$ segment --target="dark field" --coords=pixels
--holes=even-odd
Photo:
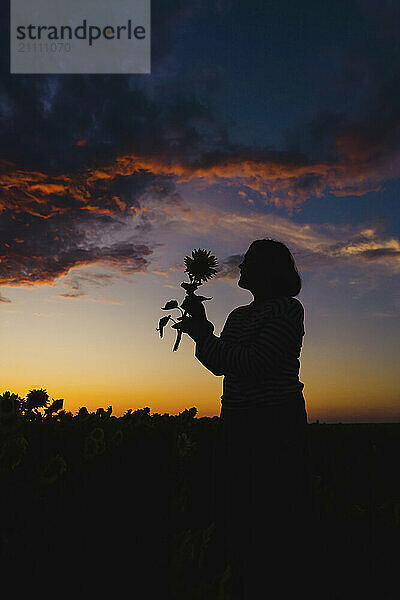
[[[76,416],[59,409],[52,412],[44,407],[30,407],[3,395],[1,415],[0,475],[1,491],[0,509],[2,577],[20,584],[44,581],[55,586],[55,591],[69,586],[96,595],[110,585],[115,596],[126,592],[127,586],[141,598],[184,599],[232,599],[229,565],[220,552],[213,522],[213,457],[218,418],[195,418],[196,409],[187,410],[177,416],[150,414],[149,408],[129,412],[120,418],[113,417],[110,410],[89,413],[83,408]],[[310,528],[316,530],[319,564],[309,564],[310,586],[317,588],[321,599],[399,598],[396,576],[399,554],[400,522],[400,424],[308,424],[314,495]]]

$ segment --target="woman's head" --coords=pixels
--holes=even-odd
[[[266,297],[281,296],[295,296],[300,293],[302,282],[292,255],[286,245],[281,242],[270,239],[260,239],[251,243],[246,253],[243,261],[239,266],[241,275],[237,285],[252,292]]]

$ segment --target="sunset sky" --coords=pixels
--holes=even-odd
[[[194,357],[194,342],[185,335],[177,352],[172,352],[176,332],[168,327],[162,340],[156,331],[164,303],[171,299],[183,300],[184,258],[195,248],[207,248],[220,259],[220,274],[200,288],[202,295],[214,297],[204,304],[218,336],[231,309],[252,301],[251,293],[238,287],[238,266],[251,241],[269,236],[289,245],[304,281],[299,297],[305,309],[305,331],[300,370],[309,421],[400,421],[399,317],[400,301],[400,37],[400,4],[384,0],[288,1],[191,0],[187,2],[152,0],[152,73],[145,75],[11,75],[9,61],[9,16],[5,2],[1,5],[0,158],[0,393],[9,390],[24,396],[31,389],[44,387],[52,398],[64,398],[66,410],[112,406],[117,417],[129,408],[151,407],[151,412],[178,412],[196,405],[199,416],[219,416],[223,378],[212,375]]]

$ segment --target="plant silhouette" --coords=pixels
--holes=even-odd
[[[173,319],[171,315],[161,318],[157,330],[163,338],[163,331],[165,327],[171,319],[174,323],[173,328],[177,329],[177,335],[173,350],[174,352],[178,349],[186,321],[188,316],[202,320],[205,318],[205,311],[202,302],[213,299],[203,296],[199,296],[195,294],[195,290],[204,282],[213,277],[217,272],[218,263],[216,258],[209,250],[199,249],[192,251],[191,257],[186,256],[184,262],[186,267],[185,271],[189,276],[190,282],[182,282],[181,287],[186,290],[186,295],[180,307],[177,300],[169,300],[161,310],[169,310],[177,308],[182,313],[178,319],[179,323]]]
[[[37,569],[43,564],[59,583],[59,565],[67,563],[71,556],[85,568],[79,580],[102,589],[107,582],[125,589],[128,582],[146,582],[148,596],[173,600],[211,600],[269,596],[284,599],[286,590],[273,590],[277,547],[270,524],[279,519],[276,531],[288,529],[297,523],[288,510],[265,498],[254,504],[257,480],[247,478],[247,485],[254,485],[250,502],[244,485],[237,505],[261,515],[263,522],[247,514],[247,523],[268,531],[258,559],[260,589],[251,597],[243,564],[244,552],[233,557],[221,532],[221,518],[215,520],[215,493],[221,499],[222,470],[230,461],[220,461],[217,472],[210,470],[215,449],[213,442],[222,425],[220,417],[197,417],[195,406],[176,415],[150,413],[150,408],[129,409],[120,417],[113,416],[111,406],[90,411],[83,405],[75,415],[62,409],[62,401],[53,401],[55,411],[25,407],[26,399],[8,391],[0,395],[0,480],[3,492],[0,498],[0,524],[3,571],[15,580],[31,568],[36,557]],[[307,426],[312,451],[313,517],[322,536],[319,543],[320,561],[306,548],[309,529],[297,545],[302,545],[297,560],[307,559],[308,597],[348,600],[356,598],[396,598],[398,573],[397,554],[400,523],[400,477],[392,459],[400,453],[399,423],[367,424],[313,424]],[[232,442],[239,442],[233,461],[245,453],[253,438],[258,440],[249,453],[254,464],[271,495],[277,480],[269,461],[272,457],[287,474],[288,459],[292,454],[290,440],[297,430],[296,420],[288,418],[285,444],[278,439],[267,447],[260,440],[271,437],[278,421],[271,410],[267,412],[272,425],[266,428],[265,420],[258,412],[259,426],[241,413],[241,423],[231,421],[230,440],[223,440],[222,448],[232,451]],[[299,592],[299,566],[291,563],[291,546],[285,546],[281,570],[281,582],[290,581]],[[237,481],[243,484],[247,458],[234,462]],[[242,518],[235,523],[233,542],[244,539]],[[108,566],[94,582],[93,575],[100,563]],[[287,483],[274,498],[287,498]],[[232,507],[225,496],[223,508],[232,516]],[[297,482],[291,489],[297,493],[296,500],[302,503]],[[307,512],[296,511],[301,516],[310,524]],[[370,577],[372,563],[379,579]],[[115,514],[121,515],[117,527]]]

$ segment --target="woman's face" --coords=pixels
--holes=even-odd
[[[238,282],[238,286],[244,289],[251,291],[258,288],[260,284],[261,269],[259,262],[256,257],[254,252],[248,250],[245,255],[243,261],[239,265],[240,272],[240,276]]]

